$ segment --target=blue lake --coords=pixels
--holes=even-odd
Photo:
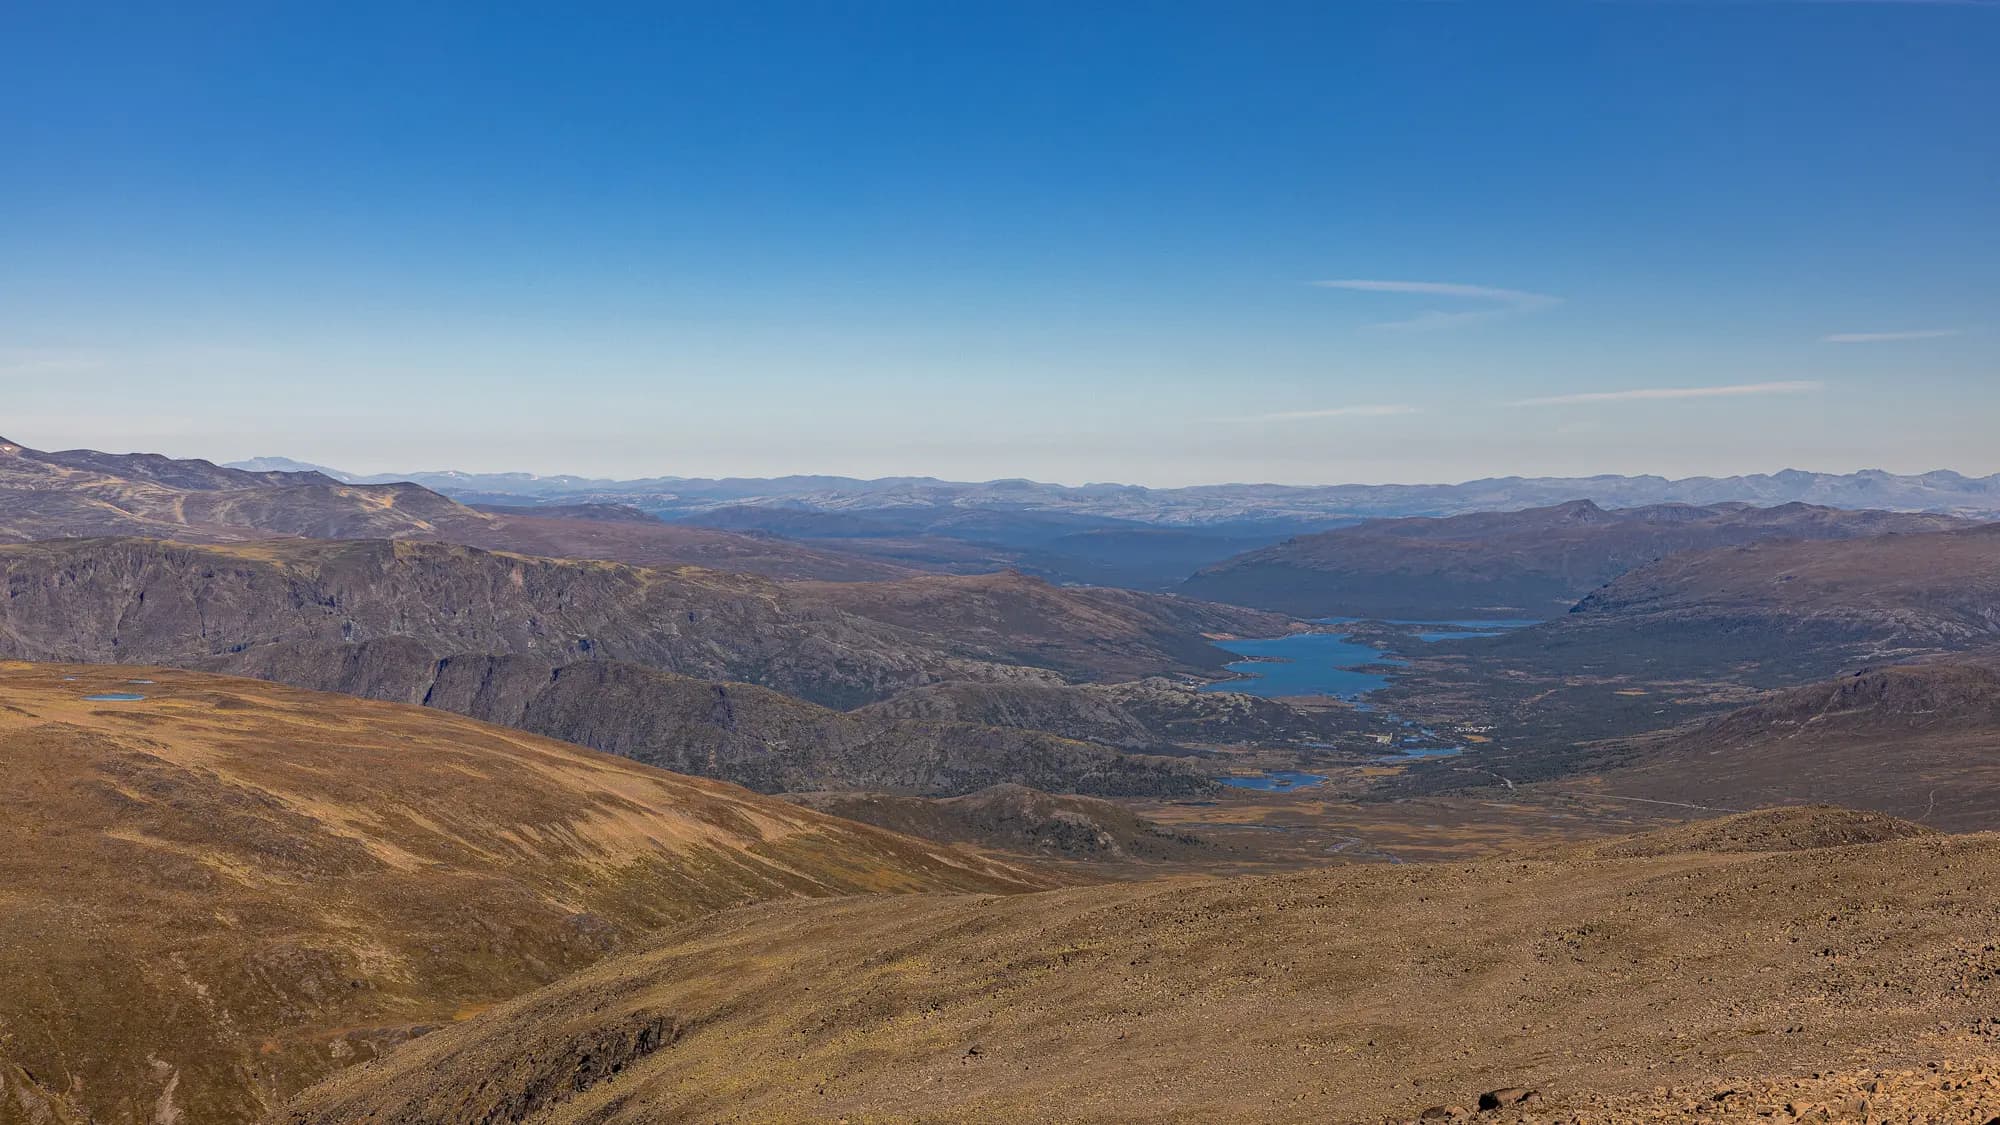
[[[146,699],[144,695],[129,693],[112,692],[88,695],[82,698],[87,701],[140,701]]]
[[[1247,659],[1228,664],[1226,669],[1246,678],[1204,685],[1202,690],[1240,692],[1268,698],[1319,695],[1349,700],[1362,710],[1370,709],[1360,698],[1391,683],[1396,668],[1406,663],[1371,645],[1341,634],[1295,634],[1282,637],[1216,642],[1224,650]],[[1510,630],[1541,623],[1529,620],[1397,621],[1385,623],[1419,627],[1413,634],[1423,642],[1497,636]],[[1393,715],[1385,716],[1406,728],[1387,748],[1396,756],[1408,759],[1446,757],[1463,751],[1444,736]],[[1261,778],[1219,778],[1224,785],[1264,790],[1289,790],[1327,780],[1317,775],[1269,771]],[[1319,624],[1357,624],[1358,618],[1328,618]]]
[[[1287,696],[1324,695],[1352,701],[1389,685],[1392,672],[1356,670],[1368,666],[1391,668],[1406,663],[1345,634],[1313,634],[1216,642],[1217,646],[1235,655],[1254,658],[1227,664],[1227,670],[1249,678],[1205,685],[1203,690],[1240,692],[1270,698]],[[1434,627],[1414,632],[1424,642],[1497,636],[1510,630],[1541,623],[1526,619],[1420,621],[1382,618],[1386,624]],[[1319,619],[1317,623],[1335,625],[1356,624],[1365,619],[1335,617]]]
[[[1258,777],[1239,776],[1217,778],[1223,785],[1240,788],[1270,791],[1286,791],[1320,784],[1328,780],[1326,776],[1296,771],[1271,770]]]
[[[1382,673],[1354,671],[1362,665],[1400,663],[1371,646],[1337,634],[1295,634],[1290,636],[1215,642],[1233,655],[1258,658],[1227,664],[1228,670],[1251,678],[1206,685],[1203,690],[1233,691],[1266,697],[1325,695],[1351,700],[1389,685],[1390,677]]]

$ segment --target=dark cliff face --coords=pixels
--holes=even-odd
[[[1115,615],[1093,605],[1107,592],[1063,590],[1015,577],[1008,584],[1032,588],[1032,601],[993,609],[990,579],[925,579],[926,615],[900,613],[904,584],[787,585],[739,575],[524,557],[431,543],[281,541],[231,548],[192,547],[144,540],[100,540],[21,545],[0,550],[0,577],[9,596],[0,611],[8,651],[23,658],[179,662],[234,656],[259,646],[358,644],[391,638],[413,641],[437,655],[468,653],[539,657],[552,662],[619,660],[700,678],[753,682],[829,706],[852,707],[906,688],[948,679],[1054,679],[1017,663],[1054,667],[1081,676],[1190,670],[1230,659],[1194,630],[1232,623],[1277,630],[1285,619],[1171,598],[1118,593]],[[1107,626],[1080,641],[1072,613]]]
[[[290,670],[282,654],[387,640],[413,643],[433,657],[467,653],[535,657],[554,664],[591,659],[622,660],[702,678],[754,680],[801,697],[839,706],[956,671],[962,660],[908,632],[801,603],[773,584],[706,572],[693,576],[607,564],[582,564],[504,555],[442,545],[386,542],[286,543],[234,549],[193,548],[147,541],[116,540],[28,545],[0,551],[0,575],[8,595],[0,614],[9,653],[23,658],[221,664],[261,658],[277,672]]]
[[[116,539],[0,548],[0,652],[14,658],[163,664],[242,674],[305,687],[429,705],[587,745],[669,768],[732,780],[762,790],[867,786],[912,793],[959,793],[1006,781],[1101,794],[1188,792],[1207,785],[1184,767],[1035,732],[901,716],[849,715],[830,709],[878,699],[904,688],[951,678],[1044,678],[1049,674],[976,659],[977,647],[844,613],[757,579],[517,557],[433,544],[368,542],[272,544],[228,550]]]

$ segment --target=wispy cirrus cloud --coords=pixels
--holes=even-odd
[[[1666,400],[1808,393],[1824,389],[1825,383],[1815,380],[1797,380],[1711,386],[1646,388],[1558,395],[1517,400],[1511,406],[1536,406],[1655,400]]]
[[[67,349],[23,348],[0,348],[0,375],[62,375],[96,370],[104,366],[104,356],[99,352]]]
[[[1418,407],[1402,404],[1368,404],[1270,413],[1240,417],[1229,420],[1239,422],[1280,422],[1349,417],[1362,418],[1385,417],[1421,413]]]
[[[1411,318],[1379,323],[1375,327],[1395,329],[1430,329],[1450,327],[1545,309],[1562,303],[1562,297],[1523,290],[1448,282],[1366,279],[1337,279],[1310,282],[1314,287],[1354,291],[1450,298],[1478,303],[1481,307],[1463,310],[1427,310]]]
[[[1821,342],[1841,344],[1874,343],[1932,339],[1961,335],[1963,330],[1953,328],[1876,332],[1834,333],[1821,337]]]

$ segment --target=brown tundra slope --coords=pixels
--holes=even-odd
[[[1944,515],[1827,508],[1795,502],[1768,508],[1733,502],[1706,506],[1672,504],[1606,509],[1586,499],[1549,507],[1432,518],[1385,519],[1287,540],[1202,569],[1182,587],[1195,596],[1309,616],[1341,615],[1441,619],[1476,616],[1545,618],[1559,615],[1586,594],[1623,573],[1682,552],[1775,540],[1838,540],[1966,527],[1971,521]]]
[[[1769,805],[1832,803],[1890,813],[1946,830],[2000,829],[2000,669],[1990,663],[1951,661],[1881,668],[1775,693],[1769,698],[1692,727],[1635,740],[1624,752],[1628,764],[1562,785],[1590,792],[1724,809],[1741,809]]]
[[[2000,951],[2000,835],[1943,836],[1879,815],[1806,808],[1727,819],[1631,840],[1472,863],[1348,866],[1270,877],[1125,883],[1007,897],[977,895],[769,904],[715,915],[338,1076],[272,1118],[290,1125],[855,1121],[1356,1122],[1473,1116],[1496,1123],[1798,1120],[1985,1122],[2000,1111]]]
[[[922,798],[870,792],[791,793],[787,799],[823,812],[918,837],[1055,859],[1126,860],[1141,861],[1199,859],[1208,845],[1198,837],[1161,826],[1111,802],[1086,797],[1052,794],[1017,785],[1002,784],[952,798]]]
[[[1030,868],[844,821],[718,782],[682,777],[569,745],[441,713],[216,676],[127,666],[3,665],[0,669],[0,1121],[12,1125],[219,1125],[248,1121],[315,1079],[624,949],[649,930],[737,904],[784,897],[925,891],[1011,891],[1050,884]],[[88,700],[104,693],[143,694],[143,700]]]

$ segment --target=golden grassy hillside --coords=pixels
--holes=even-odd
[[[1095,886],[1008,897],[973,895],[764,904],[710,917],[335,1079],[275,1118],[290,1125],[528,1123],[1011,1121],[1340,1122],[1477,1117],[1481,1121],[1611,1122],[1800,1120],[1984,1122],[2000,1111],[2000,835],[1945,837],[1880,817],[1813,809],[1757,814],[1615,850],[1598,845],[1490,862],[1330,868],[1296,875]]]
[[[419,1033],[588,965],[651,929],[745,902],[863,892],[1008,891],[1049,884],[1047,875],[826,816],[722,783],[695,779],[436,711],[307,692],[254,681],[135,667],[3,664],[0,675],[0,981],[0,1122],[134,1122],[203,1125],[249,1120],[308,1083]],[[87,701],[106,691],[146,695],[142,701]]]

